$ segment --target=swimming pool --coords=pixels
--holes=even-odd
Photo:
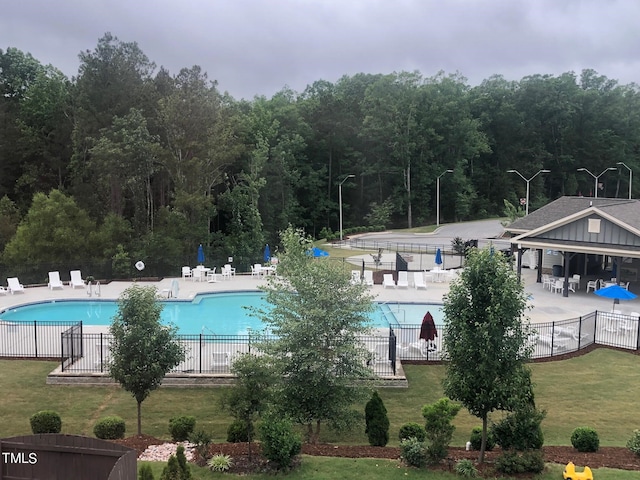
[[[196,295],[193,300],[171,300],[161,301],[164,305],[161,315],[162,322],[176,324],[180,334],[193,334],[242,335],[251,330],[260,330],[264,327],[260,319],[251,315],[250,308],[269,308],[262,292],[245,291],[203,294]],[[0,312],[0,320],[9,321],[81,321],[86,325],[109,325],[117,312],[117,302],[112,300],[55,300],[12,307]],[[441,306],[436,304],[420,304],[385,303],[376,305],[376,309],[370,315],[372,327],[385,327],[403,324],[420,324],[427,310],[431,312],[437,325],[442,322]]]

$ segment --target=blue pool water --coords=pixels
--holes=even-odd
[[[263,325],[259,318],[251,315],[250,308],[268,308],[268,304],[261,292],[231,292],[197,295],[192,301],[178,300],[163,301],[164,305],[161,316],[163,322],[176,324],[180,334],[206,334],[229,335],[245,334],[249,330],[261,330]],[[7,321],[81,321],[86,325],[109,325],[117,312],[117,305],[116,301],[100,300],[96,301],[78,300],[59,300],[36,303],[7,309],[0,312],[0,319]],[[436,324],[442,323],[442,314],[440,304],[376,304],[376,308],[370,316],[372,327],[384,327],[401,324],[420,324],[427,310],[431,312]]]

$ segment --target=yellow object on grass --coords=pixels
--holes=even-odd
[[[569,462],[565,468],[563,475],[564,480],[593,480],[593,475],[590,468],[587,466],[585,466],[583,472],[576,472],[574,462]]]

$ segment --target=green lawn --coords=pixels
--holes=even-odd
[[[640,365],[640,356],[606,349],[599,349],[584,356],[562,361],[531,364],[537,404],[549,413],[543,424],[546,445],[569,445],[571,432],[575,427],[583,425],[594,427],[598,431],[602,446],[624,446],[634,428],[640,428],[640,405],[640,382],[635,381]],[[30,433],[28,417],[41,409],[53,409],[60,413],[63,421],[63,432],[91,435],[94,423],[99,417],[115,414],[125,418],[129,434],[134,433],[136,407],[132,396],[116,387],[45,386],[45,376],[57,365],[51,362],[19,361],[0,361],[0,415],[3,419],[0,429],[1,437]],[[197,417],[198,427],[211,431],[216,441],[224,441],[230,417],[218,407],[222,388],[163,388],[151,394],[142,407],[144,433],[168,439],[168,419],[176,415],[189,414]],[[442,396],[441,382],[445,366],[425,366],[405,365],[405,369],[410,385],[408,389],[381,389],[380,393],[387,408],[391,424],[391,445],[398,445],[396,434],[401,424],[410,421],[422,422],[421,406],[435,401]],[[481,422],[470,416],[463,409],[456,419],[453,445],[464,445],[472,428]],[[321,441],[339,443],[367,443],[363,430],[340,435],[326,430]]]

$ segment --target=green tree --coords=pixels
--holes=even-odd
[[[375,446],[384,446],[388,443],[389,437],[389,421],[386,408],[377,391],[374,391],[371,398],[367,403],[365,407],[365,420],[366,426],[365,433],[367,434],[370,445]]]
[[[261,413],[267,408],[270,397],[270,390],[275,381],[272,367],[264,359],[251,354],[245,354],[236,359],[233,363],[231,369],[232,373],[236,375],[236,381],[232,388],[225,391],[222,401],[224,407],[228,409],[236,419],[240,421],[246,428],[248,443],[248,452],[250,461],[252,456],[251,446],[254,423]]]
[[[444,382],[444,392],[450,398],[461,402],[471,414],[483,420],[483,435],[479,461],[483,463],[486,443],[488,414],[495,410],[509,410],[515,408],[515,401],[531,390],[525,376],[525,363],[531,355],[532,347],[528,340],[531,330],[523,315],[526,308],[526,294],[513,269],[501,253],[487,249],[471,249],[464,270],[459,279],[451,284],[449,293],[445,296],[443,309],[446,320],[444,338],[447,366]]]
[[[176,327],[160,324],[160,316],[163,306],[157,299],[157,292],[155,288],[134,285],[123,292],[118,301],[118,311],[110,327],[110,332],[113,337],[111,346],[112,359],[109,365],[109,375],[137,400],[137,434],[141,435],[141,404],[153,390],[159,387],[165,375],[182,361],[185,355],[184,347],[178,341]]]
[[[272,331],[275,338],[263,342],[262,347],[272,360],[277,374],[274,405],[295,422],[306,426],[308,439],[312,444],[317,442],[323,422],[327,422],[330,428],[344,430],[351,427],[362,415],[352,407],[356,402],[364,400],[368,394],[368,381],[372,374],[366,366],[367,352],[358,337],[367,332],[368,313],[373,309],[371,299],[364,286],[350,284],[348,275],[339,263],[314,260],[308,252],[312,245],[310,239],[301,231],[290,227],[280,235],[284,251],[279,256],[278,276],[271,278],[264,288],[269,307],[255,312]]]

